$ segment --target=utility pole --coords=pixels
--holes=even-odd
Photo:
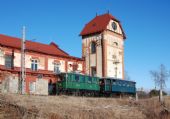
[[[25,90],[24,88],[25,88],[24,84],[25,86],[25,77],[26,79],[25,72],[25,26],[23,26],[22,33],[21,49],[21,72],[20,79],[19,90],[20,92],[18,93],[22,94]]]

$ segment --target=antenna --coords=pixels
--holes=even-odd
[[[25,83],[24,85],[25,81],[25,77],[26,79],[25,74],[25,26],[23,26],[22,33],[21,49],[21,73],[20,77],[21,75],[20,80],[19,89],[21,95],[23,91],[25,91],[24,87]]]
[[[98,15],[96,11],[96,13],[96,18]]]
[[[109,10],[107,12],[109,15]]]

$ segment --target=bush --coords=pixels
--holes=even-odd
[[[149,93],[149,94],[151,97],[158,96],[159,96],[160,91],[155,89],[152,89]],[[163,90],[163,95],[167,95],[168,94],[164,91]]]

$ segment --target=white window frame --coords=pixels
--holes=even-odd
[[[38,59],[31,59],[31,67],[32,71],[37,71],[38,69]],[[37,64],[37,68],[36,66]]]
[[[54,73],[58,73],[57,74],[61,72],[61,68],[60,70],[61,66],[61,64],[59,63],[54,63],[54,71],[53,69]]]

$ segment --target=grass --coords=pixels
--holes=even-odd
[[[19,111],[13,111],[14,114],[19,117],[27,119],[27,118],[48,119],[170,119],[169,114],[167,115],[162,111],[164,111],[158,100],[158,98],[144,99],[140,100],[137,102],[127,99],[104,98],[92,98],[84,97],[62,96],[39,96],[27,95],[7,94],[0,94],[0,99],[2,99],[13,104],[17,105],[16,109],[14,109]],[[166,97],[165,100],[165,104],[170,110],[170,97]],[[11,106],[7,106],[8,109]],[[9,114],[10,111],[7,109]],[[37,116],[33,115],[36,114]]]

